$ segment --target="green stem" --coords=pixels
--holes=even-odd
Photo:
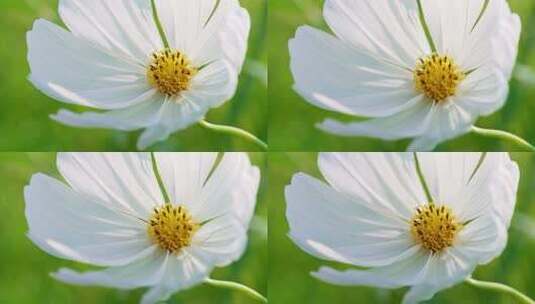
[[[437,53],[437,49],[435,44],[432,38],[432,36],[427,23],[425,19],[425,16],[421,2],[421,0],[417,0],[418,9],[419,13],[419,18],[425,34],[426,38],[433,53]]]
[[[433,199],[429,190],[428,186],[426,182],[423,174],[421,168],[418,158],[417,153],[415,152],[412,154],[414,155],[414,159],[416,166],[416,170],[421,184],[425,193],[427,199],[429,203],[433,203]]]
[[[156,8],[155,1],[153,0],[151,0],[151,5],[153,16],[153,18],[155,22],[161,38],[165,48],[168,49],[170,46],[167,38],[163,28]]]
[[[208,122],[204,120],[199,121],[199,125],[207,129],[220,133],[227,134],[240,137],[246,140],[255,144],[259,147],[264,151],[267,151],[268,147],[266,143],[259,139],[255,136],[241,129],[235,127],[220,125],[213,124]]]
[[[268,303],[267,298],[263,296],[258,292],[244,285],[235,282],[225,281],[216,280],[208,278],[204,282],[209,285],[216,287],[229,289],[242,292],[246,294],[250,297],[260,302],[264,303]]]
[[[488,282],[476,280],[472,278],[469,278],[464,281],[470,285],[478,288],[492,291],[507,294],[518,301],[514,303],[535,304],[535,301],[530,298],[522,293],[511,287],[503,284],[492,282]]]
[[[170,199],[168,194],[165,188],[163,181],[159,172],[158,167],[155,156],[153,152],[149,153],[151,154],[152,168],[154,173],[159,187],[163,197],[166,204],[170,204]]]
[[[514,143],[528,151],[535,152],[535,146],[532,145],[525,140],[518,136],[508,132],[499,130],[488,129],[480,128],[472,125],[472,132],[481,136],[492,138],[501,139],[499,140],[509,141]]]

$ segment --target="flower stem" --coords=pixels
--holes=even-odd
[[[268,303],[267,298],[262,295],[253,289],[241,284],[234,282],[228,281],[224,281],[216,280],[208,278],[204,282],[209,285],[216,287],[230,289],[242,292],[246,294],[250,297],[260,302],[264,303]]]
[[[437,52],[437,49],[432,37],[432,36],[427,23],[425,19],[425,16],[422,5],[421,0],[417,0],[419,15],[420,22],[423,28],[425,35],[430,47],[432,52],[435,53]]]
[[[416,166],[416,170],[421,184],[423,188],[425,194],[428,201],[428,203],[433,203],[433,199],[429,190],[429,189],[422,172],[421,168],[416,151],[412,154],[414,155],[414,159]]]
[[[170,46],[164,30],[161,23],[156,7],[155,2],[154,0],[149,0],[151,1],[151,5],[153,16],[154,21],[156,25],[161,38],[165,48],[168,49],[169,47]]]
[[[168,194],[165,188],[163,181],[159,172],[158,167],[155,156],[153,152],[150,152],[152,165],[152,168],[155,176],[162,195],[166,204],[170,204],[170,199]]]
[[[469,285],[482,289],[489,290],[496,292],[508,294],[512,297],[518,301],[514,303],[535,304],[535,301],[530,298],[522,293],[511,287],[503,284],[493,282],[489,282],[476,280],[472,278],[469,278],[464,281]]]
[[[199,125],[205,128],[216,132],[221,133],[227,134],[240,137],[246,140],[255,144],[259,147],[264,151],[267,151],[268,145],[264,142],[255,136],[250,133],[239,128],[228,126],[212,124],[204,120],[199,121]]]
[[[535,152],[535,146],[532,145],[525,140],[518,136],[508,132],[499,130],[488,129],[480,128],[472,125],[472,132],[481,136],[500,139],[501,140],[509,141],[514,143],[530,152]]]

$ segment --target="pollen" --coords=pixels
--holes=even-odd
[[[456,94],[459,84],[465,79],[466,75],[454,61],[453,58],[447,55],[439,55],[433,52],[433,54],[419,59],[416,67],[414,71],[414,80],[416,89],[434,102],[440,102],[446,100],[447,98]]]
[[[162,249],[172,253],[178,254],[182,249],[191,245],[192,238],[194,234],[198,229],[200,225],[194,222],[188,211],[182,206],[176,206],[169,204],[154,209],[148,225],[148,233],[153,242],[158,245]]]
[[[457,222],[451,209],[445,206],[438,206],[433,203],[430,203],[416,208],[416,212],[411,221],[411,232],[414,239],[422,245],[426,249],[430,251],[434,254],[440,252],[446,248],[452,246],[458,233],[463,227],[463,225]]]
[[[152,53],[152,61],[147,70],[147,78],[149,83],[160,92],[168,96],[174,96],[190,88],[192,78],[197,74],[198,69],[194,67],[188,58],[182,53],[176,50],[165,49],[165,50],[158,52]]]

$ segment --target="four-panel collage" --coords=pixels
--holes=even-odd
[[[289,303],[408,304],[535,304],[535,123],[535,31],[535,0],[1,0],[0,5],[1,70],[0,155],[1,207],[5,218],[0,223],[0,303],[221,304]]]

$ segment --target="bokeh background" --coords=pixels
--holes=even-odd
[[[325,303],[384,304],[399,304],[406,290],[405,289],[389,290],[366,287],[343,287],[327,284],[311,277],[309,273],[317,270],[322,264],[345,269],[348,265],[325,262],[307,254],[296,246],[287,235],[289,230],[285,216],[286,208],[284,196],[284,187],[289,184],[294,173],[303,172],[321,179],[321,175],[317,167],[317,153],[269,153],[269,193],[267,197],[269,202],[269,255],[270,259],[269,290],[269,299],[272,304],[297,303],[321,304]],[[478,267],[473,276],[477,279],[505,283],[535,298],[535,272],[533,271],[535,263],[535,191],[535,154],[527,153],[513,153],[512,158],[517,161],[521,171],[521,176],[516,208],[509,234],[509,241],[503,254],[487,265]],[[457,304],[474,303],[497,304],[516,304],[517,302],[506,296],[460,284],[440,292],[430,301],[425,302],[431,304]]]
[[[322,17],[322,7],[325,0],[270,0],[269,51],[269,86],[268,91],[270,103],[269,136],[270,150],[275,151],[404,151],[409,141],[405,140],[394,142],[358,137],[348,138],[327,134],[314,127],[328,117],[354,122],[355,118],[320,109],[309,104],[292,90],[293,81],[289,68],[288,40],[293,37],[298,26],[307,24],[330,32]],[[479,119],[477,126],[505,130],[516,134],[535,144],[535,130],[532,117],[535,112],[535,31],[531,30],[535,27],[535,0],[509,0],[512,10],[520,15],[523,27],[517,64],[511,84],[509,98],[504,108],[491,116]],[[502,142],[470,134],[445,143],[439,146],[436,150],[453,151],[518,151],[518,147]]]
[[[27,81],[29,69],[26,59],[26,32],[30,30],[34,21],[38,18],[44,18],[58,24],[62,24],[57,13],[57,0],[1,0],[0,5],[0,83],[0,151],[136,151],[135,143],[140,132],[126,132],[98,129],[81,129],[64,126],[49,119],[49,115],[56,113],[61,107],[81,111],[83,107],[69,106],[56,101],[42,94]],[[247,59],[240,77],[238,90],[234,98],[219,108],[210,111],[206,119],[212,123],[233,125],[246,130],[265,140],[267,136],[267,15],[267,0],[240,0],[241,4],[250,12],[252,22]],[[257,147],[240,139],[213,133],[198,126],[194,126],[173,135],[166,141],[148,148],[155,151],[242,151],[257,151]]]
[[[68,285],[55,280],[48,275],[61,267],[71,267],[82,270],[96,269],[85,265],[56,258],[40,250],[26,236],[27,226],[24,214],[23,187],[27,185],[32,175],[39,172],[61,179],[55,164],[55,153],[0,153],[0,183],[2,187],[0,194],[0,207],[2,218],[0,224],[0,303],[19,303],[66,304],[70,303],[85,304],[104,303],[108,304],[119,303],[138,303],[145,289],[126,291],[96,287],[83,287]],[[249,233],[249,241],[247,250],[241,259],[227,267],[217,269],[212,274],[212,278],[239,282],[248,285],[266,296],[267,292],[267,265],[268,261],[267,240],[267,220],[266,181],[264,177],[260,187],[255,215]],[[204,285],[200,285],[191,289],[180,292],[171,298],[167,303],[210,304],[214,303],[231,304],[254,304],[258,303],[241,293]],[[265,174],[266,157],[261,153],[250,153],[251,160]]]

